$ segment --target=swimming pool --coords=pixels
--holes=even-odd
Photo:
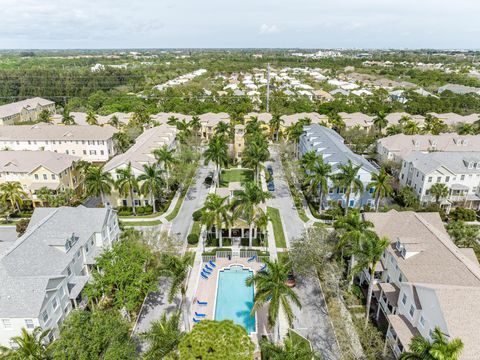
[[[255,332],[255,316],[251,316],[251,311],[253,307],[254,294],[254,290],[253,286],[248,287],[245,283],[246,279],[254,273],[251,270],[245,269],[241,266],[232,266],[219,272],[217,290],[215,312],[215,320],[232,320],[237,324],[241,325],[250,333]]]

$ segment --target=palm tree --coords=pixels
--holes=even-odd
[[[285,122],[281,118],[279,114],[273,114],[271,119],[269,122],[270,136],[272,140],[273,141],[277,141],[279,140],[279,136],[280,128],[283,122]]]
[[[134,192],[139,190],[138,185],[137,179],[134,174],[132,169],[131,162],[129,162],[126,168],[122,168],[116,169],[117,177],[116,185],[119,192],[122,196],[130,196],[132,207],[133,215],[136,215],[136,212],[134,200]]]
[[[130,135],[123,131],[119,131],[119,132],[114,133],[112,138],[116,148],[122,153],[126,152],[134,142],[131,138]]]
[[[69,110],[65,107],[63,112],[62,115],[62,124],[67,125],[75,125],[76,123],[74,117],[70,114]]]
[[[339,132],[345,128],[345,123],[341,116],[337,113],[333,113],[328,114],[328,122],[335,131]]]
[[[206,225],[209,229],[213,226],[215,226],[217,234],[219,241],[219,247],[223,247],[222,238],[222,228],[224,224],[228,228],[231,224],[231,218],[229,214],[228,209],[227,201],[228,197],[220,197],[219,195],[212,193],[207,196],[204,206],[201,211],[201,222]]]
[[[414,135],[420,133],[420,129],[418,123],[412,120],[408,120],[403,126],[403,133],[407,135]]]
[[[254,298],[254,304],[252,310],[252,315],[267,303],[269,304],[268,311],[268,323],[270,327],[274,327],[278,320],[280,306],[284,311],[290,326],[292,326],[294,317],[293,312],[291,307],[291,303],[295,304],[298,308],[301,308],[301,303],[296,293],[286,284],[291,267],[291,263],[282,263],[275,261],[265,260],[266,271],[260,271],[246,279],[247,286],[255,285],[256,292]]]
[[[184,299],[186,292],[186,282],[189,270],[193,262],[192,253],[187,253],[181,257],[167,253],[162,253],[161,255],[159,269],[160,275],[168,277],[171,282],[168,298],[169,303],[173,302],[177,294],[180,292],[182,296],[182,303],[185,303]]]
[[[210,139],[207,149],[204,151],[205,165],[207,165],[212,161],[215,165],[215,177],[217,185],[219,185],[220,181],[221,167],[227,165],[228,161],[228,148],[225,142],[220,136],[215,136]]]
[[[460,135],[472,135],[476,134],[476,129],[475,125],[467,123],[462,123],[457,126],[457,133]]]
[[[288,139],[294,143],[294,157],[297,158],[299,149],[298,150],[298,145],[300,137],[303,133],[303,124],[300,122],[295,123],[297,124],[292,125],[287,129]]]
[[[444,121],[428,113],[425,117],[424,127],[424,131],[430,133],[434,135],[437,135],[443,132],[447,131],[448,127],[444,122]]]
[[[294,341],[289,335],[284,340],[282,345],[271,342],[268,339],[264,338],[261,339],[259,344],[261,349],[262,359],[267,360],[313,360],[320,359],[320,357],[314,353],[314,351],[310,348],[305,346],[298,341]]]
[[[230,125],[222,121],[221,121],[216,125],[215,130],[215,135],[225,139],[227,142],[230,136]]]
[[[353,281],[352,270],[355,265],[355,251],[359,248],[362,241],[365,237],[375,235],[371,229],[374,225],[369,221],[363,221],[357,211],[354,211],[340,218],[334,223],[334,227],[341,230],[339,240],[337,247],[342,251],[342,256],[345,255],[350,256],[349,267],[349,277],[350,275],[349,287]]]
[[[106,203],[106,196],[111,194],[112,187],[114,182],[112,176],[109,172],[104,172],[101,167],[92,165],[87,168],[84,182],[87,195],[92,196],[100,196],[104,206]]]
[[[401,127],[406,126],[404,125],[413,120],[411,118],[409,115],[405,114],[406,115],[402,115],[398,122]]]
[[[92,111],[89,111],[87,114],[86,119],[86,123],[90,125],[98,125],[97,115]]]
[[[439,327],[436,326],[432,334],[432,343],[419,335],[413,337],[410,344],[410,351],[404,353],[400,355],[400,360],[458,360],[463,350],[464,345],[461,339],[455,338],[449,341],[447,339]]]
[[[392,124],[386,128],[386,134],[387,136],[391,136],[396,135],[402,133],[402,128],[400,125],[396,125]]]
[[[118,128],[120,126],[120,122],[118,117],[117,115],[113,115],[109,120],[108,123],[109,125],[115,128]]]
[[[190,127],[190,122],[187,122],[185,118],[180,121],[176,121],[176,126],[178,130],[177,137],[182,144],[186,144],[191,137],[192,133],[192,129]]]
[[[346,198],[345,215],[348,214],[348,210],[350,205],[350,197],[352,193],[357,194],[363,192],[364,187],[362,181],[358,177],[358,173],[361,168],[361,165],[355,166],[349,159],[347,164],[342,164],[338,166],[340,172],[334,175],[334,181],[338,187],[346,189],[345,194],[346,194]]]
[[[38,119],[40,122],[51,123],[53,120],[52,115],[49,110],[45,109],[44,109],[39,113],[38,118]]]
[[[11,180],[0,185],[0,201],[5,204],[9,204],[13,212],[17,211],[20,212],[20,207],[23,203],[24,199],[27,197],[27,193],[23,189],[21,184],[17,181],[12,182]]]
[[[445,184],[439,183],[434,183],[429,189],[429,193],[435,198],[435,202],[438,206],[441,198],[443,198],[447,197],[449,193],[449,189],[448,188]]]
[[[200,120],[201,119],[197,116],[193,116],[191,120],[190,120],[188,124],[189,126],[193,131],[196,137],[196,139],[198,139],[200,135],[200,131],[202,127]]]
[[[370,280],[367,293],[365,324],[365,328],[367,327],[370,314],[370,310],[376,267],[386,249],[390,243],[387,237],[380,238],[375,234],[371,232],[368,236],[364,236],[356,251],[358,262],[354,269],[352,271],[354,275],[365,269],[369,268],[370,274]]]
[[[176,127],[179,120],[178,118],[174,116],[170,116],[167,120],[167,124],[171,126],[175,126]]]
[[[382,167],[378,174],[374,173],[372,174],[371,181],[367,186],[367,190],[374,189],[375,203],[375,211],[378,211],[381,198],[391,195],[392,191],[392,187],[391,184],[393,180],[391,176],[387,174],[386,170]]]
[[[267,161],[270,157],[270,153],[268,149],[268,144],[263,139],[262,135],[250,139],[246,144],[244,152],[242,155],[242,166],[253,169],[254,171],[254,177],[255,181],[259,181],[260,170],[260,166],[262,162]]]
[[[166,176],[165,181],[167,189],[169,189],[170,170],[176,162],[176,160],[174,156],[174,152],[171,148],[170,150],[167,145],[163,145],[162,147],[157,149],[153,150],[153,154],[156,159],[158,164],[165,172]]]
[[[140,192],[145,196],[150,196],[151,201],[154,213],[156,213],[156,204],[155,194],[157,194],[161,191],[163,183],[161,176],[162,170],[158,168],[156,164],[144,164],[143,167],[144,173],[138,176],[138,181],[142,183],[140,187]]]
[[[35,193],[37,197],[41,202],[43,207],[49,206],[53,199],[53,191],[50,189],[44,186],[37,190]]]
[[[142,333],[141,337],[149,343],[148,349],[143,356],[143,359],[150,360],[165,359],[169,355],[175,352],[179,344],[185,334],[180,330],[180,312],[175,312],[168,318],[165,312],[160,319],[152,322],[150,329],[146,332]]]
[[[306,174],[309,168],[313,167],[317,159],[317,155],[318,156],[315,151],[311,150],[303,154],[302,159],[301,157],[300,163],[303,169],[305,174]]]
[[[382,133],[382,129],[386,128],[388,124],[388,121],[384,112],[379,112],[375,118],[373,119],[373,123],[375,127],[379,130],[379,133]]]
[[[241,216],[249,224],[249,247],[252,247],[253,229],[254,225],[258,218],[265,215],[265,211],[259,206],[264,203],[267,199],[271,197],[270,193],[263,191],[257,183],[249,181],[244,184],[244,189],[236,193],[232,203],[232,209],[234,210],[233,217],[237,218]]]
[[[328,180],[330,176],[331,170],[331,165],[324,162],[322,156],[316,156],[315,162],[307,169],[307,174],[305,178],[305,182],[309,187],[308,191],[312,194],[318,194],[319,202],[319,209],[322,209],[323,200],[324,196],[328,191]]]
[[[25,328],[21,328],[21,335],[12,337],[11,340],[16,346],[13,348],[9,348],[4,346],[0,346],[0,358],[7,360],[21,360],[25,359],[40,360],[47,360],[52,359],[51,352],[52,354],[52,348],[51,344],[48,344],[47,338],[51,330],[44,330],[40,327],[35,327],[32,332],[28,332]]]

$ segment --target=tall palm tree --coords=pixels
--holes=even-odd
[[[201,211],[201,222],[206,225],[209,229],[213,226],[215,226],[220,247],[224,246],[223,245],[222,240],[222,228],[224,224],[228,228],[231,224],[231,216],[229,215],[227,202],[228,197],[220,197],[219,195],[212,193],[207,196],[204,206]]]
[[[232,202],[233,216],[235,218],[241,217],[249,224],[249,247],[252,247],[253,232],[253,228],[258,218],[265,215],[265,211],[259,206],[264,203],[267,199],[271,197],[271,194],[262,190],[258,184],[250,181],[244,184],[244,189],[236,193]]]
[[[392,187],[391,184],[393,180],[391,176],[387,174],[386,170],[382,167],[378,174],[373,173],[372,175],[371,182],[367,186],[367,190],[374,189],[375,205],[375,211],[378,211],[381,198],[391,195],[392,191]]]
[[[392,124],[386,128],[386,134],[387,136],[391,136],[396,135],[402,133],[402,127],[399,125]]]
[[[114,115],[109,119],[108,124],[111,126],[115,128],[119,128],[120,127],[120,123],[119,119],[117,115]]]
[[[448,130],[448,126],[444,123],[444,121],[430,114],[426,114],[423,128],[424,132],[430,133],[434,135],[437,135]]]
[[[445,184],[439,183],[435,183],[428,189],[430,194],[435,198],[435,202],[438,206],[441,198],[443,198],[447,197],[449,193],[449,189],[448,188]]]
[[[299,122],[295,124],[290,126],[287,130],[288,139],[294,143],[294,157],[298,159],[298,153],[299,151],[298,146],[300,137],[303,133],[303,123]]]
[[[306,174],[309,168],[313,167],[317,159],[317,155],[318,156],[314,150],[304,153],[300,161],[300,163],[303,169],[305,174]]]
[[[169,289],[168,300],[171,304],[177,295],[180,292],[182,296],[182,301],[186,293],[186,282],[189,269],[192,265],[193,261],[192,253],[187,252],[184,256],[179,256],[167,253],[162,253],[161,255],[159,269],[160,274],[167,277],[171,280],[170,291]]]
[[[27,193],[23,189],[21,184],[17,181],[8,181],[0,185],[0,201],[5,204],[8,204],[13,212],[17,211],[20,212],[20,206],[23,205],[24,199],[27,198]]]
[[[265,338],[261,339],[259,344],[261,349],[262,359],[267,360],[316,360],[321,358],[314,353],[312,349],[305,346],[299,342],[295,342],[289,335],[283,340],[283,345],[274,343]]]
[[[4,346],[0,346],[0,358],[7,360],[21,360],[25,359],[40,360],[48,360],[52,359],[52,345],[48,343],[47,337],[51,330],[44,330],[39,327],[35,327],[32,332],[28,332],[25,328],[21,328],[21,335],[12,337],[11,340],[16,346],[13,348],[9,348]]]
[[[165,182],[168,191],[169,187],[170,172],[173,166],[177,162],[174,156],[174,152],[171,148],[170,150],[167,145],[163,145],[162,147],[157,149],[153,150],[153,154],[156,159],[158,164],[165,172]]]
[[[376,128],[378,129],[379,133],[382,133],[382,130],[387,127],[388,123],[388,121],[384,112],[379,112],[375,118],[373,119],[373,123]]]
[[[285,122],[281,118],[279,114],[273,114],[271,120],[270,119],[269,124],[270,136],[272,141],[278,141],[279,139],[280,128],[283,122]]]
[[[141,334],[141,337],[149,343],[148,350],[143,354],[143,359],[150,360],[165,359],[169,355],[173,353],[177,350],[177,347],[185,334],[180,329],[180,312],[175,312],[168,318],[165,312],[160,319],[153,322],[149,330]]]
[[[76,123],[74,117],[71,115],[69,110],[65,107],[63,112],[62,115],[62,124],[67,125],[75,125]]]
[[[464,347],[464,345],[461,339],[455,338],[449,341],[447,339],[439,327],[436,326],[432,334],[432,342],[431,342],[419,335],[413,337],[410,344],[410,351],[402,353],[399,360],[459,360]]]
[[[128,167],[116,169],[117,177],[116,186],[122,196],[130,196],[132,207],[133,215],[136,215],[136,212],[134,200],[134,192],[139,190],[137,178],[135,176],[130,161],[127,166]]]
[[[112,187],[114,182],[111,173],[103,171],[101,167],[92,165],[87,168],[84,182],[87,195],[92,196],[100,196],[104,206],[106,203],[106,196],[111,194]]]
[[[200,131],[202,127],[202,125],[198,116],[193,116],[191,120],[190,120],[188,124],[189,126],[192,130],[197,139],[198,139],[200,135]]]
[[[221,167],[226,166],[228,162],[228,149],[227,145],[223,139],[219,136],[215,136],[210,139],[207,148],[204,153],[205,165],[207,165],[212,161],[215,165],[215,179],[218,186],[220,182]]]
[[[90,125],[98,125],[97,115],[92,111],[88,111],[87,115],[86,116],[86,123]]]
[[[224,139],[228,142],[228,140],[230,136],[230,125],[222,121],[221,121],[216,125],[215,130],[215,135],[220,137]]]
[[[387,237],[382,237],[380,238],[375,234],[370,233],[369,235],[363,237],[363,239],[356,250],[358,264],[352,270],[353,274],[358,273],[364,269],[369,269],[370,273],[370,280],[367,295],[365,325],[366,329],[369,320],[371,301],[373,292],[374,278],[376,267],[386,249],[390,243]]]
[[[151,201],[154,213],[156,213],[156,200],[155,195],[161,192],[162,186],[163,184],[161,175],[162,171],[156,164],[143,164],[144,173],[138,176],[138,181],[141,182],[140,188],[140,192],[145,196],[149,196]]]
[[[267,303],[269,304],[268,311],[268,323],[270,327],[274,327],[278,320],[280,308],[284,309],[289,325],[292,326],[294,317],[291,305],[291,303],[295,304],[298,308],[301,308],[301,303],[296,293],[286,284],[291,267],[291,263],[282,263],[275,261],[265,260],[266,271],[260,271],[246,279],[247,286],[255,285],[255,289],[254,304],[252,310],[252,315]]]
[[[328,122],[335,131],[339,132],[345,128],[345,123],[341,116],[337,113],[333,113],[328,114]]]
[[[355,166],[349,159],[347,164],[342,164],[338,166],[340,172],[334,175],[334,181],[336,185],[341,188],[345,188],[346,199],[345,214],[348,214],[348,210],[350,205],[350,198],[352,193],[356,195],[357,194],[363,192],[364,185],[358,177],[358,173],[361,168],[361,165]]]
[[[307,169],[307,173],[305,179],[305,183],[308,184],[308,190],[310,194],[318,195],[319,201],[319,208],[322,209],[323,200],[324,196],[328,191],[328,180],[330,176],[331,172],[331,165],[324,162],[322,156],[316,156],[315,162]]]
[[[268,149],[268,145],[261,135],[257,137],[253,138],[246,142],[245,150],[242,155],[242,166],[253,169],[254,171],[254,177],[255,181],[259,181],[260,170],[260,166],[263,162],[267,161],[270,157],[270,153]]]

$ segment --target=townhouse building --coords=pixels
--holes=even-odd
[[[336,202],[342,206],[357,207],[361,208],[366,205],[373,205],[373,195],[374,189],[366,190],[367,185],[371,182],[372,174],[377,173],[377,169],[363,157],[352,152],[344,143],[344,139],[337,133],[333,130],[317,124],[314,124],[304,127],[304,131],[299,140],[299,156],[302,157],[308,152],[312,151],[322,156],[324,162],[330,164],[332,168],[332,176],[340,171],[339,166],[346,165],[349,161],[355,166],[359,166],[358,177],[362,182],[364,186],[364,191],[356,194],[352,193],[348,204],[346,202],[346,189],[337,187],[330,176],[328,187],[330,188],[325,196],[323,207],[327,207],[330,201]]]
[[[130,163],[132,168],[133,174],[137,177],[144,173],[143,165],[157,163],[153,151],[164,146],[170,149],[174,149],[176,145],[176,135],[177,131],[175,127],[166,125],[162,125],[145,130],[136,140],[135,144],[124,153],[116,156],[106,163],[103,169],[111,174],[114,180],[118,179],[117,170],[126,168]],[[108,197],[108,201],[113,207],[124,206],[137,206],[150,205],[151,200],[149,197],[145,197],[136,190],[134,192],[134,199],[132,205],[130,197],[125,197],[119,194],[118,190],[112,188],[112,193]]]
[[[11,337],[20,335],[22,327],[30,331],[39,326],[45,329],[51,329],[50,342],[58,336],[60,326],[73,308],[85,308],[87,298],[82,292],[91,277],[91,270],[95,263],[95,259],[105,249],[109,249],[118,238],[120,232],[116,213],[110,208],[87,208],[80,206],[75,208],[71,207],[49,208],[36,208],[24,235],[13,241],[0,242],[0,345],[11,347]]]
[[[215,133],[215,129],[217,125],[221,122],[225,123],[230,124],[230,118],[229,114],[225,113],[210,113],[212,112],[199,115],[201,126],[201,136],[203,140],[207,141],[211,139]]]
[[[359,276],[360,283],[365,290],[370,282],[374,281],[374,293],[372,303],[372,314],[379,325],[387,325],[386,339],[397,358],[403,351],[408,351],[412,337],[419,335],[431,341],[434,328],[438,326],[448,339],[460,338],[465,345],[460,360],[477,360],[480,353],[480,334],[478,330],[480,323],[480,304],[477,299],[480,294],[480,265],[473,250],[469,248],[458,248],[449,237],[438,213],[417,213],[409,211],[401,212],[393,210],[386,213],[363,213],[364,219],[373,223],[375,232],[380,236],[386,236],[390,242],[374,272],[374,280],[370,276],[370,269],[365,269]]]
[[[399,176],[400,186],[403,187],[407,186],[412,188],[421,203],[426,204],[436,201],[435,197],[430,192],[431,186],[436,183],[443,183],[449,190],[448,197],[441,199],[441,204],[448,211],[451,207],[459,204],[463,206],[478,209],[480,204],[479,190],[480,180],[480,152],[433,152],[429,153],[413,152],[403,160]]]
[[[24,191],[28,193],[34,202],[38,201],[36,193],[38,189],[47,188],[53,191],[63,190],[67,188],[75,189],[79,186],[78,174],[75,168],[75,164],[80,160],[80,157],[47,151],[0,151],[0,184],[7,182],[19,182]]]
[[[79,156],[83,160],[91,162],[105,162],[116,153],[113,137],[117,130],[110,126],[100,126],[54,125],[42,123],[31,125],[16,125],[0,127],[0,149],[17,151],[22,150],[36,151],[41,150],[45,150],[70,155]]]
[[[4,105],[0,105],[0,125],[11,125],[15,123],[36,121],[42,110],[48,110],[51,114],[55,114],[55,103],[52,101],[38,97],[36,97]]]

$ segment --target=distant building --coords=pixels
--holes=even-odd
[[[208,141],[215,133],[215,129],[217,125],[221,122],[225,123],[230,124],[230,118],[229,114],[225,113],[214,113],[211,112],[200,115],[199,116],[202,127],[201,130],[201,135],[204,140]]]
[[[480,88],[477,88],[463,85],[453,84],[448,84],[438,88],[438,92],[441,93],[445,91],[450,91],[456,94],[463,95],[472,93],[475,94],[480,94]]]
[[[49,100],[37,97],[28,99],[4,105],[0,105],[0,125],[12,125],[13,123],[28,122],[36,121],[39,115],[42,110],[48,110],[51,114],[55,114],[55,103]]]
[[[96,258],[105,249],[109,249],[118,238],[120,230],[116,213],[109,208],[87,208],[81,206],[74,208],[70,207],[50,208],[36,208],[24,235],[14,241],[0,242],[0,345],[11,347],[10,337],[20,335],[22,327],[31,332],[36,326],[52,330],[49,341],[58,337],[60,325],[74,308],[84,308],[88,300],[83,293],[84,288],[90,279],[91,269],[95,266]]]
[[[373,126],[373,121],[374,117],[359,112],[353,113],[348,113],[342,112],[338,114],[342,119],[344,121],[346,129],[347,128],[358,127],[363,129],[366,130],[370,130]]]
[[[346,204],[345,188],[336,187],[330,179],[329,184],[328,194],[325,194],[325,199],[327,203],[321,205],[328,206],[328,201],[333,201],[338,203],[344,207],[362,207],[366,205],[373,205],[373,201],[372,196],[373,192],[373,188],[369,191],[365,190],[367,186],[371,181],[372,174],[377,172],[376,168],[364,158],[352,152],[344,143],[344,139],[337,133],[333,130],[317,124],[314,124],[304,127],[304,133],[301,135],[299,143],[299,153],[302,158],[306,152],[312,151],[323,157],[324,162],[330,164],[332,168],[332,174],[339,173],[339,165],[346,165],[350,160],[354,166],[361,166],[358,175],[364,186],[364,192],[357,194],[351,194],[349,204]]]
[[[240,124],[236,125],[235,124],[234,133],[234,142],[233,147],[234,157],[238,163],[242,160],[242,155],[245,149],[245,141],[244,137],[245,133],[245,126]]]

